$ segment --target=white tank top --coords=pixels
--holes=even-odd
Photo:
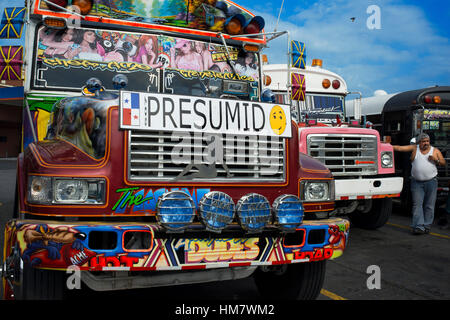
[[[437,176],[437,169],[436,165],[432,162],[428,160],[428,157],[433,154],[434,148],[435,147],[431,147],[429,152],[426,154],[422,154],[420,151],[419,146],[417,146],[416,153],[415,157],[412,163],[412,167],[411,174],[413,178],[419,181],[425,181],[430,180]]]

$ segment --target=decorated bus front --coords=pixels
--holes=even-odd
[[[28,31],[24,131],[24,151],[18,158],[18,210],[16,218],[7,224],[5,247],[6,274],[17,281],[6,281],[8,294],[20,292],[18,284],[32,291],[36,270],[64,270],[72,266],[88,271],[124,271],[123,277],[106,281],[90,272],[82,281],[96,290],[180,284],[250,276],[259,266],[263,268],[256,280],[264,294],[274,293],[266,277],[280,265],[315,262],[310,282],[285,284],[295,288],[296,298],[304,285],[309,297],[316,297],[323,281],[324,261],[341,255],[347,242],[349,223],[343,219],[308,220],[334,209],[334,183],[330,171],[317,160],[295,151],[298,144],[298,127],[291,119],[290,106],[261,100],[261,69],[259,52],[266,38],[259,34],[264,21],[229,1],[191,3],[183,1],[133,1],[129,7],[122,1],[113,1],[107,6],[101,1],[81,1],[78,9],[68,12],[61,2],[43,0],[32,3]],[[155,283],[127,271],[170,271],[201,270],[206,268],[215,270],[196,275],[195,281],[185,273],[162,275]],[[27,273],[29,282],[20,282],[18,268]],[[92,3],[91,7],[82,10],[85,3]],[[285,267],[280,274],[289,277]],[[48,287],[58,281],[48,280]]]

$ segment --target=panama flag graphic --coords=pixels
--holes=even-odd
[[[140,126],[140,110],[139,105],[140,97],[138,93],[124,92],[122,98],[122,124],[128,126]]]

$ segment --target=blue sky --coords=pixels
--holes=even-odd
[[[324,67],[343,76],[347,83],[349,91],[362,91],[364,97],[371,96],[375,90],[381,89],[391,93],[437,85],[450,85],[450,0],[433,0],[429,1],[417,0],[385,0],[373,1],[351,0],[320,0],[316,1],[296,0],[285,0],[277,31],[290,30],[291,38],[306,43],[308,66],[314,58],[322,59]],[[233,0],[258,15],[263,16],[266,22],[265,32],[274,30],[282,0],[263,1],[259,0]],[[271,63],[286,63],[286,36],[269,43],[269,48],[265,49]],[[371,14],[365,12],[370,5],[377,5],[380,9],[380,29],[368,29],[366,23]],[[3,15],[3,7],[22,6],[25,0],[0,0],[0,9]],[[0,45],[6,45],[5,40],[0,39]],[[9,40],[7,45],[17,45]]]
[[[372,96],[375,90],[381,89],[391,93],[437,85],[450,85],[450,1],[388,0],[372,1],[350,0],[320,1],[285,0],[277,31],[290,30],[291,38],[306,43],[307,62],[309,66],[313,58],[323,59],[323,67],[342,75],[347,82],[349,91],[361,91],[365,97]],[[257,15],[264,16],[266,23],[265,32],[273,31],[275,26],[282,0],[265,1],[255,0],[237,0],[236,2],[244,6]],[[286,37],[281,40],[274,40],[265,51],[271,63],[286,63]],[[377,5],[380,10],[380,29],[368,29],[366,22],[372,15],[365,12],[370,5]],[[355,17],[354,22],[349,18]]]

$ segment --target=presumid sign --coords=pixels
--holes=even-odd
[[[209,133],[255,135],[262,135],[289,138],[291,134],[291,115],[289,106],[249,101],[186,96],[149,93],[142,93],[122,91],[120,97],[120,129],[146,130],[189,131]]]

